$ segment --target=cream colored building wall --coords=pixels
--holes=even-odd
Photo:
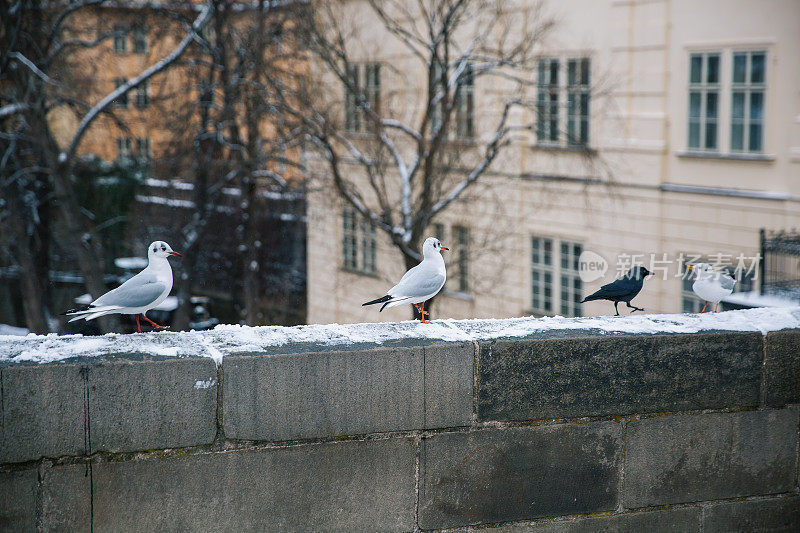
[[[666,254],[673,260],[682,252],[739,254],[752,255],[758,252],[758,230],[800,227],[800,64],[793,55],[800,49],[800,1],[700,0],[565,0],[546,4],[560,22],[542,54],[569,57],[591,55],[593,83],[598,93],[592,100],[590,143],[599,153],[594,161],[566,151],[538,149],[533,138],[524,139],[505,154],[463,202],[451,207],[436,220],[449,228],[454,224],[469,226],[473,240],[469,297],[444,293],[436,299],[433,318],[506,317],[531,313],[531,235],[577,242],[608,259],[611,268],[603,279],[583,286],[586,295],[615,278],[617,254]],[[686,156],[689,51],[718,50],[723,52],[719,139],[720,154],[727,154],[730,107],[730,53],[730,49],[768,50],[764,161]],[[319,167],[319,189],[309,197],[308,268],[308,317],[310,323],[402,320],[410,318],[410,308],[398,307],[378,313],[376,308],[361,308],[361,302],[383,295],[404,273],[402,257],[379,231],[378,277],[343,271],[341,205],[325,186],[323,167]],[[650,312],[681,312],[681,284],[673,267],[667,280],[651,277],[634,303]],[[476,83],[478,128],[489,129],[503,85],[489,85]],[[411,65],[386,35],[372,34],[383,46],[365,48],[387,54],[395,65]],[[584,315],[613,314],[612,303],[591,301],[583,306]],[[395,91],[395,103],[415,102],[413,91]],[[610,176],[610,182],[599,184],[581,179]],[[543,181],[525,175],[576,178]],[[714,190],[687,190],[681,186],[710,188]],[[529,9],[531,3],[522,0],[520,10]],[[518,121],[533,121],[533,116],[520,116]],[[450,235],[439,236],[449,245]]]

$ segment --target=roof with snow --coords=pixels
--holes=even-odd
[[[250,327],[235,325],[221,325],[209,331],[195,332],[157,332],[138,334],[109,334],[93,337],[78,335],[38,335],[18,336],[0,335],[0,366],[18,363],[41,363],[126,354],[155,358],[176,357],[211,357],[219,364],[225,356],[259,353],[264,354],[280,354],[326,350],[347,350],[412,343],[422,345],[432,342],[462,342],[485,341],[504,338],[542,338],[572,336],[609,335],[675,334],[720,331],[761,332],[800,328],[800,307],[790,308],[763,308],[701,314],[665,314],[566,318],[562,317],[458,320],[446,319],[424,324],[417,322],[308,325],[291,327],[273,326]]]

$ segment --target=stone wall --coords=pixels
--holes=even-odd
[[[22,356],[0,359],[1,427],[0,464],[0,530],[141,531],[194,530],[233,531],[299,530],[406,531],[467,527],[492,531],[800,531],[800,492],[798,488],[798,437],[800,417],[800,329],[769,332],[713,332],[649,335],[611,334],[589,330],[545,331],[525,337],[456,341],[415,338],[333,344],[293,341],[266,347],[233,339],[210,348],[217,361],[207,356],[197,334],[168,333],[151,336],[179,348],[177,358],[120,343],[121,350],[39,364],[21,361]],[[65,338],[63,346],[88,339]]]

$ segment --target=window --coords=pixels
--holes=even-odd
[[[567,65],[567,131],[566,142],[570,145],[588,145],[588,136],[590,88],[589,83],[590,70],[588,58],[569,59]]]
[[[731,120],[731,152],[753,152],[757,153],[763,151],[763,134],[766,56],[766,52],[762,51],[755,52],[733,52]]]
[[[532,309],[549,314],[553,311],[553,241],[550,239],[535,237],[532,240]]]
[[[141,138],[137,138],[136,147],[137,145],[137,159],[148,162],[152,159],[151,147],[151,143],[149,138],[143,138],[139,137]]]
[[[455,257],[456,269],[454,278],[458,292],[469,293],[469,257],[470,243],[469,228],[461,226],[453,226],[453,237],[454,241],[453,245],[455,249],[453,253]]]
[[[456,138],[472,138],[474,135],[474,75],[470,66],[467,66],[460,78],[460,83],[455,96]]]
[[[345,130],[352,132],[366,132],[366,122],[363,109],[367,108],[378,111],[380,101],[380,64],[375,63],[349,65],[347,72],[348,82],[345,86]]]
[[[344,207],[343,212],[343,265],[345,269],[371,274],[377,271],[376,265],[377,261],[376,234],[375,228],[352,207]]]
[[[132,30],[132,43],[133,53],[139,54],[143,54],[147,53],[148,49],[147,36],[147,31],[145,27],[139,26],[135,26]]]
[[[119,54],[125,54],[127,51],[127,30],[125,26],[121,25],[115,25],[113,29],[114,34],[113,41],[113,49],[114,53]]]
[[[570,146],[589,146],[589,119],[591,94],[590,81],[591,63],[589,57],[563,59],[551,58],[540,59],[537,64],[537,105],[536,128],[537,142],[544,145],[563,144]],[[566,104],[566,115],[562,118],[560,108]]]
[[[117,138],[117,159],[121,161],[126,161],[131,159],[132,155],[132,142],[130,138],[124,137],[122,138]]]
[[[538,142],[557,142],[559,138],[558,129],[559,85],[558,81],[559,63],[558,59],[539,59],[537,67],[538,76],[537,81],[537,123],[536,128]]]
[[[146,80],[135,88],[135,104],[138,109],[144,109],[148,107],[150,102],[149,95],[149,80]]]
[[[561,314],[565,316],[581,316],[582,284],[579,274],[579,258],[582,252],[582,244],[563,241],[560,242],[560,265]]]
[[[557,311],[564,316],[582,316],[582,307],[583,288],[579,273],[579,258],[583,250],[580,243],[537,237],[532,237],[532,308],[541,313],[553,313]],[[560,305],[556,308],[554,297],[557,293],[560,297]]]
[[[119,108],[128,108],[128,93],[126,92],[118,97],[115,101],[115,106]],[[127,80],[123,78],[116,78],[114,81],[115,89],[125,84]]]
[[[689,149],[706,150],[717,150],[717,145],[719,89],[720,53],[692,53],[690,57],[688,131],[688,145]]]

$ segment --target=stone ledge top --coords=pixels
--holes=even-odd
[[[501,339],[525,338],[538,339],[614,335],[677,334],[730,331],[767,333],[771,331],[800,328],[800,308],[759,308],[711,314],[665,314],[587,317],[583,318],[546,317],[542,318],[526,317],[505,319],[437,320],[428,325],[416,322],[308,325],[294,327],[221,325],[207,332],[159,332],[139,334],[110,334],[94,337],[78,335],[56,335],[0,336],[0,367],[18,363],[47,363],[89,358],[123,356],[127,359],[165,359],[177,357],[210,357],[219,365],[225,356],[246,355],[273,355],[325,351],[360,350],[380,347],[423,346],[438,342],[485,342]]]

